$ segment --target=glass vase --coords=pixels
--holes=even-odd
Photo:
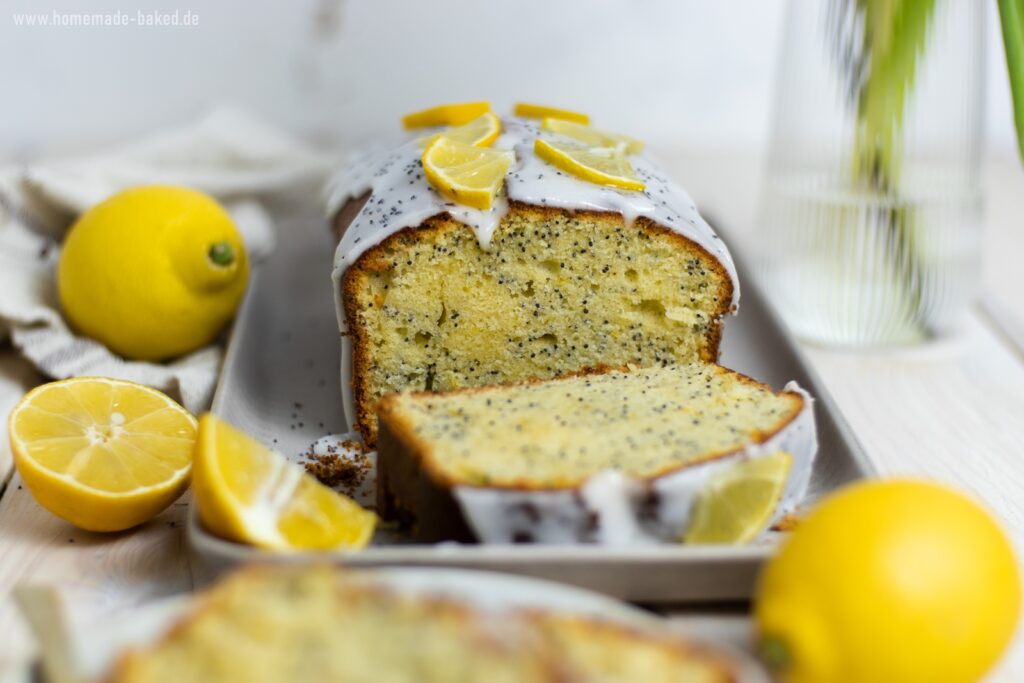
[[[766,181],[760,207],[762,225],[755,256],[756,274],[794,332],[804,339],[835,346],[864,346],[913,343],[952,330],[974,298],[979,281],[981,204],[979,180],[984,94],[985,3],[974,0],[904,0],[905,12],[891,18],[865,14],[868,4],[900,6],[871,0],[790,0],[787,10]]]

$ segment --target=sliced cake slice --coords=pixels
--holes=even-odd
[[[379,405],[378,509],[386,518],[406,520],[423,540],[456,539],[497,543],[522,542],[621,544],[682,541],[690,522],[696,498],[713,477],[744,460],[786,451],[792,458],[775,517],[791,509],[806,491],[817,443],[810,397],[793,383],[780,393],[743,375],[713,364],[679,364],[660,368],[605,370],[558,379],[437,393],[405,393],[388,396]]]

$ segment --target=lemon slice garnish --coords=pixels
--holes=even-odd
[[[538,104],[524,103],[520,102],[515,104],[514,111],[514,115],[529,118],[556,118],[570,121],[585,125],[590,124],[590,119],[588,115],[578,112]]]
[[[150,519],[172,503],[187,488],[196,434],[196,419],[172,399],[154,389],[126,381],[104,378],[77,378],[41,385],[27,394],[9,414],[9,431],[14,461],[29,491],[43,507],[81,528],[94,531],[115,531],[130,528]]]
[[[460,143],[481,147],[488,147],[498,138],[502,131],[501,122],[497,116],[489,111],[464,125],[451,127],[432,136],[426,137],[420,140],[421,145],[428,146],[439,137],[443,136]]]
[[[296,465],[210,413],[200,418],[193,476],[193,491],[200,519],[206,528],[225,539],[276,550],[361,548],[368,544],[376,526],[376,515],[344,496],[323,485]]]
[[[631,165],[623,153],[615,148],[603,147],[591,147],[579,144],[545,140],[537,138],[533,147],[537,156],[552,165],[590,182],[635,191],[642,191],[646,186],[636,175]]]
[[[467,123],[492,109],[488,101],[445,104],[405,115],[402,119],[403,126],[407,129],[440,126],[457,126]]]
[[[426,148],[422,156],[422,163],[427,180],[441,193],[454,201],[479,209],[489,209],[501,187],[509,168],[516,158],[513,151],[478,147],[458,142],[442,135]]]
[[[588,146],[617,148],[627,154],[639,153],[645,147],[643,142],[625,135],[593,128],[589,126],[562,119],[548,117],[542,120],[542,128],[571,138]]]
[[[742,544],[750,541],[766,528],[779,502],[792,464],[792,455],[781,451],[770,455],[744,460],[712,477],[701,492],[696,502],[691,522],[684,539],[686,543]]]

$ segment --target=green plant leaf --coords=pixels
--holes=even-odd
[[[861,52],[867,63],[867,72],[859,91],[853,174],[856,182],[867,182],[873,189],[887,194],[897,191],[904,114],[909,95],[913,88],[918,65],[925,48],[936,0],[857,0],[858,9],[863,21]]]
[[[1003,38],[1012,96],[1015,126],[1020,156],[1024,161],[1024,0],[999,0],[998,4]]]
[[[922,329],[923,302],[922,283],[926,265],[919,247],[917,212],[900,199],[900,161],[903,150],[903,121],[918,69],[926,48],[936,0],[833,0],[833,41],[839,60],[841,74],[849,88],[856,115],[851,161],[851,180],[855,187],[866,192],[878,206],[875,219],[888,233],[887,265],[900,289],[890,294],[908,300]]]

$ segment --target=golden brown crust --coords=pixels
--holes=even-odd
[[[352,365],[350,377],[353,406],[356,414],[354,421],[356,429],[363,438],[364,443],[371,449],[376,445],[370,425],[371,416],[368,409],[371,402],[370,392],[367,386],[369,359],[369,349],[366,340],[366,333],[362,325],[358,323],[358,302],[357,293],[361,286],[361,280],[365,277],[365,273],[358,265],[350,267],[343,276],[342,287],[342,300],[345,311],[347,332],[351,339],[351,361]]]
[[[367,250],[346,270],[342,280],[342,298],[352,351],[351,388],[355,413],[355,426],[369,448],[376,447],[377,433],[374,411],[374,400],[368,384],[370,353],[366,333],[359,322],[359,293],[365,290],[365,280],[370,273],[381,272],[391,266],[391,261],[383,256],[395,245],[410,239],[421,239],[429,232],[468,228],[444,212],[424,221],[420,225],[401,229]],[[695,251],[702,255],[704,264],[715,272],[723,284],[718,296],[719,308],[712,314],[711,335],[702,352],[702,360],[709,363],[717,363],[725,316],[731,312],[734,286],[728,272],[721,262],[700,245],[686,237],[644,217],[640,217],[632,224],[648,233],[670,240],[687,252]],[[537,221],[548,220],[560,217],[588,217],[601,220],[615,219],[625,226],[625,220],[620,213],[585,210],[572,211],[511,201],[509,211]],[[368,199],[369,195],[364,195],[345,204],[335,217],[334,228],[339,239],[349,224]]]
[[[393,440],[389,442],[387,450],[382,445],[378,452],[378,467],[404,459],[415,460],[415,470],[430,478],[435,485],[444,489],[450,489],[456,486],[474,486],[450,477],[443,469],[428,443],[418,438],[412,427],[397,410],[398,394],[384,396],[377,406],[377,414],[381,430],[386,427]],[[446,392],[412,392],[411,396],[474,394],[496,390],[502,390],[548,382],[559,382],[586,375],[603,374],[617,370],[631,371],[635,368],[620,368],[602,367],[589,369],[547,380],[529,379],[511,384],[461,388]],[[778,394],[793,401],[792,412],[769,431],[757,432],[751,441],[756,444],[763,443],[786,428],[799,416],[805,405],[805,398],[797,392],[785,391]],[[574,489],[578,485],[547,486],[528,481],[516,481],[511,483],[489,485],[480,488],[523,491]],[[775,392],[770,387],[747,376],[715,365],[718,372],[734,373],[739,381],[769,392]],[[688,463],[669,467],[643,478],[644,481],[651,482],[698,463]],[[698,462],[705,463],[742,452],[747,446],[713,453]]]

